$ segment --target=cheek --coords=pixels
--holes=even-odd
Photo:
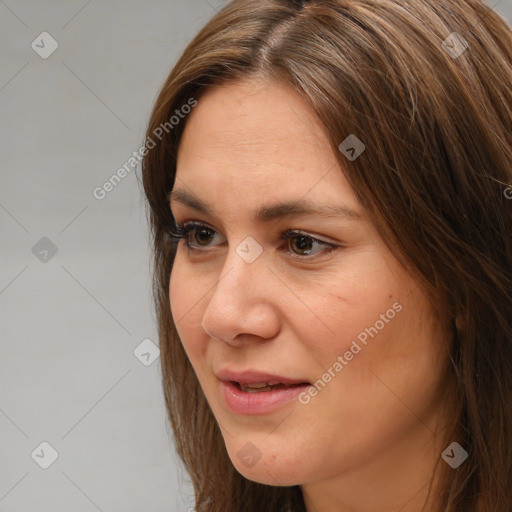
[[[431,382],[439,376],[432,374],[432,368],[442,367],[438,358],[439,340],[434,331],[433,313],[428,301],[409,275],[397,268],[389,269],[384,266],[377,272],[339,277],[331,281],[337,285],[324,289],[307,303],[320,319],[313,322],[320,329],[316,335],[312,335],[313,323],[305,319],[301,320],[305,329],[309,329],[310,335],[303,338],[308,345],[307,351],[315,356],[317,378],[333,383],[328,394],[333,393],[346,398],[340,399],[345,405],[350,402],[345,392],[356,388],[370,402],[375,405],[376,388],[382,387],[376,374],[408,395],[408,388],[423,387],[416,381]],[[353,404],[357,410],[361,405]]]
[[[169,282],[169,290],[170,308],[172,316],[178,330],[180,329],[180,319],[183,315],[185,311],[184,301],[186,301],[187,293],[186,295],[183,279],[180,277],[175,264],[172,270]]]
[[[175,262],[169,281],[169,288],[170,310],[180,339],[189,358],[193,362],[196,358],[196,353],[199,348],[197,345],[197,328],[200,328],[201,320],[198,316],[198,310],[201,293],[197,291],[197,286],[191,286],[191,280]]]
[[[353,279],[337,278],[332,280],[336,285],[324,290],[313,298],[311,295],[308,303],[315,314],[313,323],[310,317],[302,319],[304,326],[309,325],[308,329],[312,331],[313,325],[318,326],[318,335],[307,337],[315,344],[310,348],[316,352],[322,352],[327,359],[324,363],[336,360],[337,356],[349,351],[356,352],[360,349],[352,342],[357,342],[363,350],[368,341],[377,330],[380,336],[384,336],[401,313],[396,311],[401,307],[396,304],[401,294],[396,282],[388,276],[382,275],[378,278],[369,282],[362,277]]]
[[[347,289],[329,296],[330,305],[326,310],[325,322],[335,334],[323,339],[314,347],[309,348],[320,353],[325,372],[330,368],[332,373],[343,376],[330,379],[325,373],[318,378],[333,380],[330,392],[335,394],[343,405],[353,409],[355,416],[368,406],[380,410],[379,403],[390,399],[391,393],[387,386],[408,402],[414,403],[422,397],[427,401],[431,399],[430,395],[438,385],[444,368],[444,360],[441,336],[437,329],[433,311],[426,297],[413,282],[404,280],[399,283],[388,282],[387,286],[373,289],[371,294],[361,294],[355,289]],[[354,389],[358,390],[359,399],[354,402],[350,400]]]

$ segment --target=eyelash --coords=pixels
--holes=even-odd
[[[176,223],[174,228],[170,230],[170,234],[172,243],[179,243],[180,240],[185,239],[187,249],[195,251],[203,251],[203,249],[198,249],[189,243],[188,235],[196,229],[205,228],[215,233],[217,232],[205,224],[195,221],[188,221],[181,224]],[[296,230],[287,230],[281,236],[282,240],[286,241],[301,237],[309,239],[318,244],[326,248],[326,250],[314,256],[308,256],[292,255],[292,257],[300,259],[314,259],[323,253],[329,253],[342,246],[329,243],[318,239],[304,232]]]

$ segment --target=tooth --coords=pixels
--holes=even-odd
[[[273,389],[273,386],[267,386],[260,388],[255,388],[245,387],[241,386],[241,389],[245,392],[253,393],[264,392],[269,391]]]
[[[238,383],[242,391],[247,392],[264,392],[269,391],[275,388],[275,387],[280,386],[287,388],[299,385],[300,384],[287,384],[279,383],[271,384],[267,382],[260,382],[244,385]]]
[[[249,388],[253,388],[257,389],[262,388],[269,386],[270,385],[266,382],[257,382],[259,383],[255,383],[246,385],[241,385],[241,387]]]
[[[240,384],[241,389],[245,392],[264,392],[269,391],[274,387],[266,382],[259,382],[257,383],[250,384],[245,386]]]

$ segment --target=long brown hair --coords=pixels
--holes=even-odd
[[[175,223],[167,200],[175,180],[178,145],[188,114],[206,89],[228,81],[258,77],[285,83],[300,93],[320,119],[349,182],[388,247],[424,288],[450,336],[451,370],[457,383],[454,411],[459,443],[469,452],[469,459],[455,471],[443,463],[442,484],[436,491],[440,512],[512,512],[512,240],[512,84],[512,32],[503,19],[479,0],[233,0],[208,22],[187,47],[169,74],[155,103],[146,135],[147,153],[143,161],[143,185],[147,200],[153,254],[154,296],[159,332],[164,394],[177,451],[193,483],[197,512],[305,512],[300,486],[274,487],[250,481],[238,473],[228,456],[220,430],[179,339],[169,305],[169,280],[176,249],[168,234]],[[367,147],[357,160],[349,161],[337,147],[350,134],[355,134]]]

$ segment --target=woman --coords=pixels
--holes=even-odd
[[[154,288],[159,327],[164,393],[177,449],[193,482],[197,512],[398,512],[512,512],[512,200],[512,34],[502,18],[478,0],[325,0],[321,1],[233,0],[212,19],[189,44],[168,77],[156,101],[147,132],[143,182],[149,208],[154,256]]]

